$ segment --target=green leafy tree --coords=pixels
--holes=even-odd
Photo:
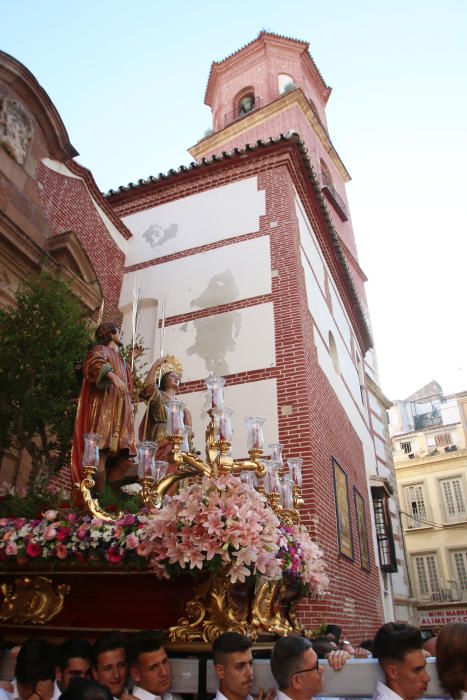
[[[29,486],[38,487],[63,465],[69,449],[80,386],[74,368],[85,355],[91,339],[91,330],[83,307],[69,289],[68,285],[45,268],[38,277],[28,278],[20,284],[15,299],[15,304],[0,313],[0,448],[2,452],[9,448],[26,449],[32,459]]]

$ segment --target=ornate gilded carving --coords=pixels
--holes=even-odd
[[[52,579],[41,576],[37,576],[33,578],[25,577],[15,579],[13,584],[3,583],[0,588],[4,597],[3,603],[0,609],[0,619],[5,622],[10,622],[14,624],[22,624],[26,623],[43,624],[51,620],[62,610],[65,597],[71,589],[68,584],[59,584],[54,588]]]
[[[264,632],[275,635],[285,636],[293,632],[291,624],[286,619],[282,617],[280,603],[281,597],[284,587],[284,582],[281,580],[272,582],[268,581],[260,581],[257,586],[252,607],[252,618],[251,623],[257,634]]]
[[[168,634],[170,641],[181,641],[192,642],[196,641],[211,642],[218,636],[227,631],[235,631],[245,634],[251,634],[249,619],[251,585],[248,581],[244,584],[232,584],[224,573],[216,576],[212,575],[195,587],[195,597],[186,604],[186,616],[180,619],[177,625],[170,628]]]
[[[22,105],[17,101],[9,97],[4,96],[0,101],[0,143],[13,159],[14,158],[18,164],[24,164],[32,134],[32,126],[30,118]]]
[[[83,469],[84,473],[84,477],[80,483],[75,485],[80,491],[85,505],[89,512],[95,517],[107,522],[111,522],[123,517],[123,513],[120,512],[113,515],[101,508],[97,499],[93,498],[92,491],[95,487],[95,482],[94,478],[97,472],[97,468],[94,466],[85,466]]]
[[[304,595],[304,591],[301,587],[290,582],[283,578],[278,581],[269,582],[260,580],[256,586],[255,595],[252,606],[251,624],[257,635],[264,633],[283,636],[293,633],[303,633],[303,628],[297,617],[296,609]]]

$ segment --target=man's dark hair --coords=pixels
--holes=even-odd
[[[101,323],[96,329],[95,334],[95,338],[96,344],[108,345],[112,339],[112,335],[116,333],[118,329],[117,324],[113,321]]]
[[[325,659],[327,654],[336,649],[335,645],[326,637],[320,637],[312,640],[312,646],[319,659]]]
[[[56,664],[63,673],[66,670],[69,660],[75,658],[81,658],[92,662],[93,656],[93,651],[91,646],[87,641],[79,639],[71,639],[65,641],[57,647],[56,654]]]
[[[372,653],[373,655],[374,640],[370,639],[366,639],[368,640],[363,640],[358,646]]]
[[[76,677],[71,680],[69,686],[60,696],[60,700],[113,700],[113,697],[108,688],[92,680]]]
[[[328,635],[332,636],[337,644],[339,644],[339,642],[342,630],[340,629],[342,628],[337,625],[333,624],[329,624],[326,626],[325,633],[323,633],[327,636]]]
[[[16,661],[15,676],[18,682],[22,685],[34,686],[39,681],[55,679],[55,672],[54,663],[55,649],[53,645],[46,640],[38,638],[33,638],[26,641],[21,647]]]
[[[97,668],[98,658],[100,654],[118,649],[123,648],[126,655],[127,651],[127,642],[125,637],[119,632],[116,631],[107,633],[98,638],[94,644],[92,650],[92,664],[94,668]]]
[[[421,633],[419,629],[408,624],[391,622],[383,625],[376,634],[373,644],[373,656],[381,661],[385,659],[393,659],[403,661],[407,653],[416,650],[421,650],[423,642]]]
[[[151,630],[146,630],[135,634],[130,638],[127,649],[128,657],[128,664],[133,665],[137,664],[141,654],[157,651],[163,647],[164,639],[164,635],[162,632]]]
[[[224,664],[226,655],[238,652],[244,652],[252,647],[252,643],[249,638],[242,634],[237,632],[225,632],[215,639],[212,645],[212,651],[214,664]]]
[[[299,636],[292,635],[280,638],[275,644],[272,651],[271,660],[271,671],[281,691],[289,687],[291,675],[302,669],[303,662],[302,658],[304,653],[312,647],[312,643],[306,638]]]

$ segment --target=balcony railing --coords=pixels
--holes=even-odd
[[[238,107],[230,112],[224,114],[224,127],[233,122],[241,119],[245,117],[263,106],[263,99],[259,96],[255,96],[253,109],[243,113],[239,113],[239,109]]]
[[[414,430],[422,430],[425,428],[437,426],[442,425],[443,423],[441,412],[436,409],[430,412],[418,415],[414,415]]]
[[[331,203],[336,211],[339,217],[343,221],[348,221],[348,215],[347,208],[344,201],[338,193],[332,182],[326,177],[322,173],[321,178],[321,184],[322,192]]]

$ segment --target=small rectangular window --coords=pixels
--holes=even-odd
[[[454,478],[441,480],[440,482],[444,506],[445,518],[449,522],[467,519],[466,505],[463,490],[461,477],[456,477]]]
[[[412,529],[422,527],[429,525],[422,484],[416,484],[404,487],[404,492],[406,504],[406,510],[407,528]]]
[[[467,549],[462,551],[454,552],[453,557],[456,574],[457,583],[460,591],[467,591]]]
[[[411,442],[402,442],[400,443],[401,449],[405,454],[408,454],[412,452],[412,449]]]
[[[389,573],[393,573],[397,572],[397,563],[392,525],[389,507],[388,498],[381,489],[372,487],[373,506],[379,557],[380,567],[383,572]]]
[[[418,586],[421,596],[425,597],[429,597],[434,600],[438,600],[440,595],[440,588],[436,555],[437,554],[432,553],[428,554],[415,556],[414,559],[415,568]]]
[[[452,443],[451,433],[442,433],[440,434],[436,434],[435,436],[435,440],[436,446],[441,447],[450,446]]]

